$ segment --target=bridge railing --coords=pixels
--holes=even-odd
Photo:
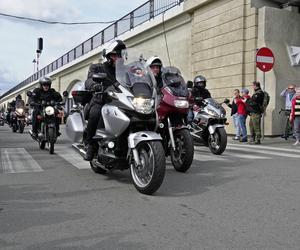
[[[72,61],[84,55],[94,49],[117,37],[122,34],[151,19],[176,6],[181,4],[185,0],[149,0],[149,1],[140,6],[123,17],[110,25],[101,31],[69,51],[65,54],[46,66],[17,85],[2,95],[0,99],[1,99],[17,90],[38,79],[43,76],[48,74],[58,69]]]

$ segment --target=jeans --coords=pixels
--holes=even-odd
[[[241,133],[241,129],[240,128],[238,116],[239,116],[236,112],[233,116],[232,114],[233,122],[236,134],[236,137],[240,137]]]
[[[294,120],[294,125],[293,123],[294,127],[294,133],[297,140],[300,140],[300,116],[296,116]]]
[[[247,115],[243,115],[239,114],[238,116],[238,120],[240,129],[242,135],[242,139],[246,139],[247,138],[247,134],[246,121]]]
[[[194,116],[193,110],[191,109],[189,109],[187,116],[187,120],[189,124],[192,123]]]

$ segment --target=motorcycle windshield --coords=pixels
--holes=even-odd
[[[139,60],[128,63],[126,59],[121,58],[116,61],[116,78],[118,83],[130,90],[135,97],[139,97],[150,98],[153,96],[153,92],[156,84],[154,77],[150,68],[146,66],[145,62]]]
[[[216,109],[217,111],[218,109],[220,113],[225,114],[226,114],[226,111],[225,110],[220,103],[216,102],[213,98],[206,98],[205,101],[206,105],[209,106],[210,106]]]
[[[186,84],[183,78],[179,69],[175,67],[166,67],[162,69],[162,77],[164,85],[168,87],[175,96],[184,97],[188,97],[189,95],[188,89]]]

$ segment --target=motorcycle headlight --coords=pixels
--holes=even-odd
[[[208,115],[213,116],[219,116],[219,114],[215,111],[211,109],[206,108],[205,111]]]
[[[19,115],[22,115],[24,111],[25,110],[21,108],[17,108],[16,111]]]
[[[189,108],[189,102],[186,100],[174,100],[174,103],[175,107],[180,108]]]
[[[50,116],[54,114],[54,108],[50,106],[49,106],[45,108],[45,111],[46,115]]]
[[[154,100],[152,99],[147,99],[140,97],[136,98],[130,99],[132,104],[137,112],[144,114],[149,114],[153,112],[154,107]]]

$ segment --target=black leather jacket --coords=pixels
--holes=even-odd
[[[203,99],[210,98],[211,98],[211,94],[210,93],[206,88],[202,89],[197,88],[193,88],[192,91],[192,96],[195,100],[198,96],[199,99],[199,97]],[[197,102],[196,100],[196,104],[198,104]]]
[[[48,102],[53,101],[58,102],[62,102],[62,97],[59,92],[55,91],[56,90],[52,88],[50,89],[46,92],[41,88],[37,88],[33,90],[34,95],[33,93],[32,100],[33,102],[39,104],[43,101]]]
[[[87,79],[85,82],[85,89],[91,91],[93,91],[97,86],[102,85],[104,90],[109,87],[113,85],[116,81],[115,71],[115,67],[110,64],[111,63],[105,62],[104,63],[92,64],[89,69]],[[105,73],[107,74],[107,78],[102,81],[104,82],[100,83],[94,82],[92,78],[93,74],[97,74],[98,73]],[[103,104],[102,96],[100,95],[93,95],[93,99],[92,97],[91,103],[96,103]]]

